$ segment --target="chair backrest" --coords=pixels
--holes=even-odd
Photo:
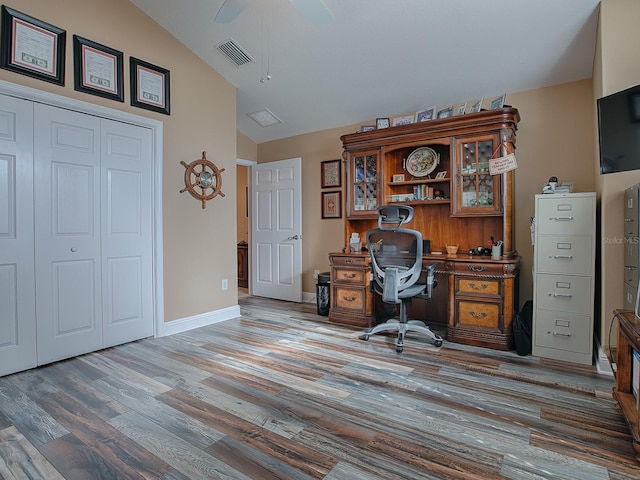
[[[383,301],[391,303],[400,303],[399,295],[402,291],[416,283],[419,279],[422,272],[422,263],[423,247],[422,236],[419,231],[403,228],[402,225],[409,222],[413,216],[413,207],[403,205],[379,206],[378,228],[368,231],[366,235],[366,241],[372,265],[373,280],[379,286],[378,291],[382,293]]]

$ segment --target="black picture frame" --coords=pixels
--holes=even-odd
[[[124,92],[123,53],[117,50],[74,34],[73,39],[74,63],[74,90],[118,101],[124,102]]]
[[[134,57],[130,57],[130,104],[134,106],[163,114],[170,115],[170,71],[164,68],[157,66]]]
[[[337,219],[342,218],[342,190],[326,192],[321,192],[321,205],[322,209],[321,216],[322,219]]]
[[[338,158],[338,160],[330,160],[321,162],[321,188],[337,187],[341,187],[341,180],[342,176],[341,169],[341,162]]]
[[[1,32],[0,37],[2,45],[0,49],[0,68],[8,70],[59,85],[64,85],[65,69],[66,31],[60,28],[3,5],[1,12]]]

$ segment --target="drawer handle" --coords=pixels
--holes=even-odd
[[[471,317],[478,318],[483,318],[488,316],[487,312],[481,312],[480,316],[473,311],[470,311],[469,314]]]
[[[567,333],[552,331],[554,332],[549,331],[548,333],[554,336],[558,336],[569,337],[571,336],[571,333]]]
[[[570,221],[574,219],[574,217],[572,216],[569,216],[565,217],[550,217],[549,220],[562,221]]]
[[[625,218],[624,221],[628,223],[634,222],[634,219],[632,218]]]
[[[549,258],[558,259],[573,259],[573,256],[571,255],[552,255],[554,256],[549,256]]]
[[[469,265],[468,268],[469,270],[477,272],[481,272],[487,269],[487,266],[483,265]]]
[[[354,263],[354,260],[350,259],[346,259],[345,262],[346,264],[350,264]]]
[[[488,288],[488,285],[485,283],[478,285],[475,283],[469,283],[469,285],[472,289],[477,290],[482,290]]]
[[[572,295],[570,294],[564,294],[552,293],[547,294],[556,298],[572,298]]]
[[[345,278],[355,278],[356,276],[356,274],[354,273],[349,273],[351,274],[344,273],[343,276]]]
[[[625,270],[629,270],[633,271],[637,270],[637,267],[633,266],[625,266],[624,268]]]
[[[352,302],[356,300],[356,297],[349,297],[343,296],[343,300],[348,302]]]

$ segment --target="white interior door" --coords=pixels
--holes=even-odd
[[[38,363],[42,364],[96,350],[102,347],[101,260],[100,215],[100,118],[40,104],[34,104],[34,181],[36,264],[36,306],[38,349]]]
[[[32,128],[33,107],[31,102],[1,95],[0,100],[0,376],[17,371],[35,367],[37,363],[36,350],[35,290],[34,264],[33,189],[32,177],[33,173]]]
[[[252,168],[252,224],[251,228],[252,262],[252,295],[297,302],[302,301],[302,249],[301,158],[259,164]]]
[[[152,153],[152,134],[151,129],[103,119],[101,123],[101,170],[102,276],[103,320],[104,347],[110,346],[153,335],[153,229],[152,217],[153,194],[151,174],[153,170]]]

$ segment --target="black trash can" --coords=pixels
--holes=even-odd
[[[318,315],[328,316],[329,312],[330,304],[330,272],[324,272],[319,274],[318,275],[318,281],[316,287],[317,311]]]

